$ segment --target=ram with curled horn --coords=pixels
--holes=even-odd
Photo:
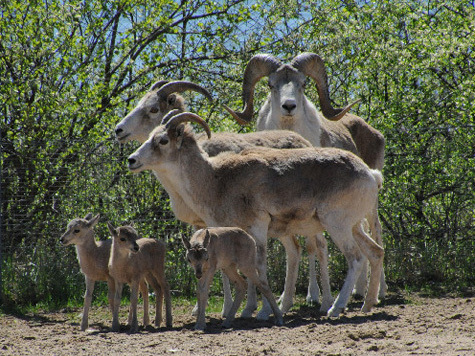
[[[245,68],[242,87],[243,111],[238,113],[225,105],[225,109],[231,114],[236,121],[242,125],[249,124],[252,120],[254,109],[254,94],[255,86],[260,79],[267,77],[270,93],[259,112],[256,125],[258,131],[286,129],[297,132],[317,147],[336,147],[351,151],[361,157],[370,168],[382,170],[384,162],[385,139],[382,134],[359,117],[348,112],[359,100],[352,103],[342,108],[334,108],[331,103],[327,76],[323,60],[316,54],[307,52],[296,56],[289,64],[284,64],[272,55],[266,54],[259,54],[251,58]],[[307,76],[316,83],[321,113],[304,93]],[[314,265],[315,255],[314,251],[325,254],[326,240],[320,235],[312,248],[307,244],[310,249],[310,269]],[[381,225],[378,218],[370,228],[374,239],[382,246]],[[363,295],[366,287],[366,270],[364,268],[356,286],[355,294]],[[315,280],[309,288],[308,301],[316,299],[310,295],[316,295],[314,291],[318,289]],[[387,289],[383,272],[381,286],[380,297],[384,297]],[[317,244],[325,251],[318,251]],[[315,271],[311,271],[311,275],[315,275]],[[374,208],[377,213],[377,203]]]
[[[134,140],[143,142],[148,138],[148,134],[157,126],[160,124],[164,116],[170,111],[176,109],[182,111],[186,111],[185,100],[179,93],[186,91],[193,91],[201,94],[206,97],[209,101],[212,101],[212,95],[203,87],[195,83],[188,81],[174,81],[170,82],[162,80],[153,84],[150,89],[141,99],[135,108],[115,126],[115,132],[117,140],[122,143]]]

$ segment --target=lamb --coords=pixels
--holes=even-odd
[[[283,325],[283,318],[272,293],[266,280],[257,273],[257,248],[254,239],[242,229],[229,227],[217,227],[215,228],[201,229],[195,232],[189,241],[182,236],[182,240],[186,250],[186,257],[193,268],[198,282],[198,312],[195,330],[205,330],[205,310],[207,303],[210,285],[217,269],[221,269],[236,286],[236,293],[234,302],[223,323],[223,327],[230,327],[244,298],[246,290],[246,281],[239,275],[238,270],[258,287],[261,292],[268,300],[274,313],[276,325]]]
[[[175,183],[174,190],[179,192],[185,204],[209,226],[235,226],[243,229],[255,238],[258,252],[258,270],[261,278],[266,278],[266,236],[275,236],[285,240],[297,234],[308,236],[327,230],[338,247],[344,254],[349,266],[346,279],[339,295],[328,312],[329,316],[338,316],[347,303],[363,260],[363,253],[370,260],[371,274],[368,289],[362,310],[369,311],[378,301],[379,280],[383,261],[384,250],[367,235],[362,227],[363,219],[370,214],[377,199],[383,176],[379,171],[370,169],[360,158],[350,152],[332,148],[308,148],[285,150],[266,148],[247,149],[239,153],[223,153],[215,157],[209,157],[200,147],[189,125],[183,125],[189,121],[201,124],[210,138],[212,133],[205,121],[197,115],[190,113],[180,113],[165,124],[155,128],[147,141],[128,158],[130,171],[135,172],[152,169],[159,179],[164,178]]]
[[[341,109],[333,107],[330,100],[326,72],[323,60],[316,53],[304,53],[295,57],[290,64],[283,64],[277,59],[270,55],[260,54],[251,58],[245,70],[242,91],[244,106],[243,112],[235,112],[225,105],[225,109],[242,125],[251,123],[253,112],[253,98],[255,85],[262,78],[268,75],[268,82],[271,92],[266,101],[260,110],[257,122],[257,130],[288,129],[299,133],[317,147],[336,147],[348,150],[360,156],[369,167],[382,171],[384,159],[384,149],[385,141],[383,135],[359,117],[348,113],[352,106],[356,104],[359,100]],[[322,113],[318,112],[315,106],[304,94],[305,80],[307,76],[316,82]],[[373,213],[375,220],[370,222],[370,226],[373,237],[378,244],[382,245],[381,226],[377,213],[377,201]],[[366,263],[355,290],[356,294],[363,295],[366,288]],[[326,241],[320,234],[313,242],[321,246],[317,251],[326,254]],[[384,298],[387,289],[382,272],[380,298]],[[309,293],[306,300],[312,300],[315,293],[312,289],[316,287],[316,282],[313,287],[309,287]],[[312,239],[306,242],[313,251],[317,246],[311,246]],[[323,293],[330,285],[323,284]],[[314,268],[314,261],[309,264]]]
[[[109,230],[112,235],[112,245],[110,258],[108,262],[109,272],[115,283],[115,290],[113,308],[113,314],[112,331],[119,331],[120,326],[118,313],[124,283],[130,284],[131,292],[130,298],[131,324],[131,332],[137,332],[138,328],[137,313],[137,304],[139,283],[144,277],[151,284],[156,293],[155,326],[159,327],[162,319],[163,298],[165,299],[166,313],[166,327],[172,327],[172,312],[170,289],[165,277],[165,260],[166,248],[164,243],[158,240],[150,238],[139,238],[136,230],[130,226],[123,226],[116,229],[108,221],[108,226]],[[144,311],[148,316],[148,310]]]
[[[108,287],[108,295],[109,305],[112,311],[115,286],[113,279],[109,273],[108,266],[112,240],[96,241],[94,237],[94,228],[100,219],[100,213],[94,217],[90,212],[83,218],[75,218],[69,222],[66,232],[59,238],[62,245],[67,246],[72,244],[76,245],[76,251],[81,270],[85,277],[86,287],[86,291],[84,297],[84,303],[81,324],[81,330],[84,331],[89,327],[88,319],[89,309],[90,309],[94,287],[96,281],[107,281]],[[144,302],[144,309],[148,309],[148,289],[145,282],[141,281],[140,288]],[[148,323],[148,319],[143,322]],[[130,312],[129,314],[129,323],[130,321]]]
[[[205,96],[208,100],[212,101],[211,94],[203,87],[194,83],[186,81],[175,81],[171,82],[165,81],[158,81],[152,85],[149,91],[141,99],[135,108],[124,118],[116,125],[115,131],[116,137],[119,142],[124,143],[132,140],[136,140],[143,142],[147,139],[149,134],[154,128],[160,124],[165,114],[174,109],[184,111],[185,109],[185,101],[183,97],[178,94],[187,90],[191,90],[200,93]]]

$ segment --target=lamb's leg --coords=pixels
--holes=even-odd
[[[122,292],[123,284],[121,283],[115,282],[115,291],[114,295],[113,312],[112,330],[115,331],[119,331],[120,329],[119,314],[119,310]]]
[[[166,326],[167,328],[171,328],[173,323],[172,320],[173,320],[172,313],[172,304],[170,288],[168,282],[163,277],[163,282],[160,282],[161,288],[163,290],[164,300],[165,298],[166,322]]]
[[[156,327],[160,327],[161,322],[162,318],[163,300],[164,293],[156,278],[152,275],[148,275],[147,280],[153,289],[155,293],[155,319],[154,324]]]
[[[344,226],[345,222],[344,219],[339,219],[336,213],[334,217],[340,225],[334,223],[326,227],[332,239],[345,256],[348,264],[348,272],[341,290],[339,294],[327,314],[330,317],[338,317],[339,315],[345,308],[351,295],[352,290],[355,284],[358,273],[359,274],[363,261],[363,256],[353,236],[351,228],[352,227]]]
[[[383,248],[379,245],[365,233],[360,223],[353,227],[353,235],[360,248],[369,260],[371,265],[371,274],[368,287],[368,291],[362,309],[363,312],[369,312],[373,306],[378,303],[378,294],[383,263],[384,253]]]
[[[317,246],[316,251],[317,257],[319,261],[320,269],[320,278],[322,289],[322,300],[321,304],[320,311],[325,313],[329,310],[333,303],[333,298],[331,292],[329,272],[328,261],[328,244],[322,232],[317,233],[315,241]]]
[[[111,313],[113,313],[114,307],[115,288],[115,282],[113,278],[111,277],[110,276],[107,280],[108,288],[108,298],[109,306]]]
[[[139,287],[140,281],[133,281],[130,287],[131,287],[130,300],[130,308],[132,316],[131,320],[131,324],[130,333],[134,333],[138,331],[138,326],[137,309],[138,299]]]
[[[93,292],[95,283],[95,281],[85,276],[86,288],[84,299],[83,313],[81,323],[81,330],[84,331],[88,328],[88,318],[89,310],[91,305]]]
[[[224,300],[222,312],[222,316],[224,317],[229,314],[229,312],[233,304],[233,300],[232,296],[230,283],[229,279],[223,271],[222,274],[222,278],[223,288]]]
[[[230,267],[223,270],[222,272],[228,276],[230,280],[234,283],[236,287],[235,298],[231,307],[228,313],[225,317],[226,318],[222,325],[226,328],[231,327],[233,321],[234,321],[236,313],[240,306],[245,296],[246,288],[246,283],[244,279],[239,275],[238,271],[234,268]]]
[[[197,321],[195,325],[195,330],[204,330],[206,326],[205,314],[206,310],[207,301],[208,301],[209,288],[213,278],[215,271],[214,269],[210,268],[198,281],[197,293],[198,309]]]

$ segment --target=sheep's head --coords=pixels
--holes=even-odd
[[[166,81],[160,81],[152,85],[149,92],[145,94],[134,109],[116,126],[115,131],[116,137],[119,142],[124,143],[132,140],[136,140],[142,143],[146,141],[153,129],[160,124],[165,114],[174,109],[185,111],[185,105],[184,98],[178,94],[187,90],[195,91],[204,95],[208,100],[212,100],[210,93],[204,88],[197,84],[186,81],[174,81],[169,83]]]
[[[302,108],[302,104],[305,99],[304,95],[305,79],[307,76],[313,79],[316,84],[319,95],[320,106],[323,114],[326,118],[335,121],[343,117],[357,101],[349,105],[342,109],[333,107],[330,100],[326,73],[323,61],[317,54],[311,53],[304,53],[295,57],[290,64],[283,64],[277,59],[270,55],[260,54],[253,57],[249,62],[245,70],[244,75],[242,94],[243,98],[244,108],[243,112],[236,112],[225,105],[225,109],[241,124],[248,124],[252,120],[253,110],[253,98],[255,86],[260,79],[267,76],[269,80],[268,83],[271,90],[270,98],[272,110],[277,110],[284,116],[295,116]]]
[[[94,218],[90,212],[83,218],[76,218],[70,221],[68,225],[65,233],[60,237],[60,241],[62,245],[66,246],[71,244],[80,245],[86,241],[86,236],[89,236],[90,233],[99,220],[101,214],[97,214]]]
[[[189,126],[184,124],[188,122],[194,122],[200,124],[205,130],[209,139],[212,135],[209,127],[205,121],[199,116],[193,113],[185,112],[174,116],[167,121],[166,124],[161,125],[154,129],[147,140],[128,158],[129,169],[134,172],[138,172],[149,169],[160,170],[162,166],[167,170],[166,163],[177,159],[177,155],[181,150],[184,141],[188,136],[190,140],[195,140]]]
[[[139,246],[136,242],[139,236],[136,230],[131,226],[122,226],[115,229],[110,222],[107,222],[108,228],[112,236],[114,242],[114,246],[118,247],[119,249],[127,252],[131,252],[135,253],[139,251]]]
[[[192,244],[182,236],[182,241],[186,249],[186,258],[192,267],[195,273],[196,278],[199,280],[209,267],[208,261],[209,257],[207,248],[209,244],[210,238],[210,232],[206,229],[197,231],[192,238]]]

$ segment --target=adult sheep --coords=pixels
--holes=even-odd
[[[264,54],[259,54],[251,58],[245,70],[242,87],[242,95],[244,106],[243,112],[237,112],[226,106],[227,111],[242,125],[251,123],[254,110],[254,94],[255,86],[261,78],[268,77],[268,83],[270,90],[270,94],[260,110],[257,121],[257,130],[271,130],[282,129],[291,130],[299,133],[317,147],[336,147],[350,151],[360,156],[369,167],[381,171],[383,167],[385,139],[381,133],[372,127],[361,118],[348,112],[356,102],[350,104],[343,108],[334,108],[331,103],[329,93],[327,76],[323,60],[316,53],[304,53],[297,56],[288,64],[284,64],[272,55]],[[317,110],[315,106],[306,96],[304,91],[307,76],[312,78],[316,85],[318,93],[321,112]],[[371,233],[376,242],[382,246],[381,226],[377,213],[377,201],[374,207],[375,222],[370,222]],[[366,288],[366,263],[356,285],[355,294],[364,295]],[[326,240],[320,235],[313,241],[320,246],[320,250],[326,250]],[[387,289],[382,272],[380,298],[384,297]],[[314,260],[310,262],[310,267],[314,269]],[[310,287],[308,299],[312,299]],[[317,285],[314,277],[314,282],[313,289]]]

